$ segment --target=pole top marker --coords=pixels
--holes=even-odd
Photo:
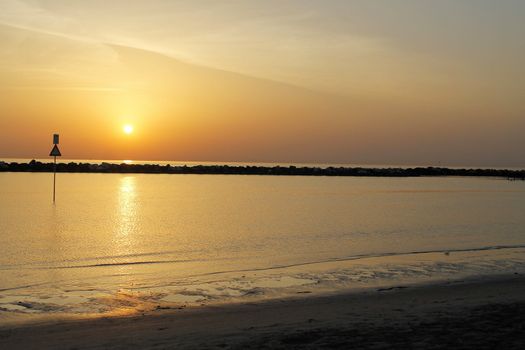
[[[61,153],[57,145],[55,144],[49,155],[52,156],[61,156]]]

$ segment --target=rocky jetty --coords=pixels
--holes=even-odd
[[[244,175],[276,175],[299,176],[359,176],[392,177],[441,176],[475,176],[502,177],[514,180],[525,180],[525,170],[489,169],[462,169],[438,167],[390,168],[337,167],[329,167],[323,168],[319,167],[275,166],[274,167],[249,165],[244,166],[214,165],[177,166],[152,164],[116,164],[103,162],[99,164],[70,162],[70,163],[57,163],[57,172],[82,173],[141,173],[164,174],[201,174]],[[0,172],[53,172],[53,162],[45,163],[33,160],[27,163],[8,162],[0,161]]]

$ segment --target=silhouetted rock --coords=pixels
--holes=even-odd
[[[487,169],[455,169],[435,167],[397,168],[329,167],[325,168],[313,167],[297,167],[292,165],[285,167],[279,165],[272,167],[250,165],[246,166],[214,165],[177,166],[152,164],[115,164],[104,162],[100,164],[80,163],[71,162],[57,164],[57,172],[100,173],[148,173],[181,174],[264,175],[289,176],[341,176],[398,177],[439,176],[479,176],[502,177],[512,180],[525,180],[525,170]],[[0,172],[53,172],[53,163],[44,163],[32,160],[27,163],[21,163],[0,161]]]

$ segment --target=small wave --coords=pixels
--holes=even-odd
[[[118,266],[135,265],[161,264],[178,263],[202,261],[205,260],[199,259],[195,259],[193,260],[189,259],[187,260],[160,260],[140,261],[126,262],[104,263],[93,264],[77,265],[64,266],[50,267],[43,267],[40,269],[64,269],[85,268],[108,267]]]
[[[348,261],[371,258],[376,258],[396,256],[405,256],[436,253],[441,253],[445,254],[452,253],[469,252],[525,248],[525,243],[518,245],[501,245],[467,248],[446,249],[426,250],[402,252],[389,252],[373,254],[362,254],[344,257],[336,257],[320,260],[303,262],[267,267],[244,269],[217,271],[194,275],[189,276],[192,277],[229,273],[260,271],[282,269],[301,266],[305,266],[333,262],[339,262]],[[201,262],[210,260],[200,259],[177,259],[175,260],[151,260],[139,261],[117,262],[100,263],[76,265],[56,266],[48,266],[38,267],[34,269],[65,269],[86,268],[111,267],[133,265],[167,264],[174,263]],[[130,257],[139,255],[129,255]]]
[[[0,270],[5,270],[23,268],[31,268],[36,266],[73,263],[95,261],[117,259],[134,258],[147,257],[151,257],[167,255],[185,253],[195,253],[200,251],[195,250],[191,251],[173,250],[167,250],[169,251],[152,252],[136,253],[128,254],[112,255],[93,257],[78,258],[74,259],[69,259],[49,261],[45,261],[26,263],[4,265],[0,265]],[[56,266],[56,268],[60,268],[60,266]],[[97,265],[96,263],[91,265]]]
[[[363,254],[344,257],[337,257],[319,260],[294,263],[267,267],[214,271],[203,273],[183,276],[187,278],[220,275],[222,274],[252,272],[277,270],[301,266],[313,265],[326,263],[350,261],[361,260],[369,258],[377,258],[397,256],[405,256],[427,254],[438,253],[445,254],[452,253],[473,252],[512,249],[525,249],[525,244],[519,244],[517,245],[500,245],[468,248],[446,249],[425,250],[402,252],[392,252],[372,254]],[[86,268],[109,267],[114,267],[132,265],[165,264],[196,262],[208,262],[211,260],[201,259],[178,259],[176,260],[148,260],[142,261],[120,262],[103,263],[76,265],[53,267],[41,267],[38,269],[65,269]],[[30,288],[48,284],[49,282],[24,285],[7,288],[0,288],[0,292],[3,292],[12,290]]]
[[[18,286],[6,288],[0,288],[0,292],[15,290],[20,289],[30,288],[40,286],[47,284],[47,282],[45,282],[41,283],[33,284]]]
[[[438,253],[444,253],[442,254],[453,253],[484,251],[510,249],[516,249],[525,248],[525,244],[518,245],[503,245],[468,248],[447,249],[433,250],[427,250],[403,252],[392,252],[373,254],[364,254],[345,257],[338,257],[321,260],[289,264],[280,265],[269,267],[219,271],[193,275],[187,277],[194,277],[216,275],[230,273],[252,272],[261,271],[268,271],[303,266],[335,262],[340,262],[358,260],[370,258],[376,258],[396,256],[405,256]]]
[[[187,260],[156,260],[142,261],[120,262],[99,263],[91,264],[76,265],[54,266],[47,266],[31,267],[31,269],[36,270],[43,270],[66,269],[85,268],[108,267],[115,266],[138,265],[158,264],[181,263],[188,262],[207,261],[202,259],[189,259]],[[7,268],[0,268],[4,270],[12,270],[16,268],[11,266]],[[17,267],[20,268],[27,268],[26,264]]]
[[[405,256],[438,253],[448,254],[451,253],[472,252],[511,249],[516,249],[525,248],[525,244],[517,245],[501,245],[467,248],[445,249],[426,250],[402,252],[391,252],[372,254],[363,254],[344,257],[335,257],[326,259],[279,265],[267,267],[240,269],[235,269],[209,272],[198,274],[188,275],[185,277],[193,277],[208,276],[232,273],[267,271],[283,269],[295,267],[313,265],[334,262],[340,262],[367,259],[368,258],[377,258],[397,256]],[[169,264],[195,262],[205,262],[211,260],[201,259],[177,259],[175,260],[152,260],[102,263],[62,266],[47,266],[34,268],[43,270],[62,269],[94,268],[105,267],[112,267],[138,265]],[[0,292],[15,289],[20,289],[38,286],[34,285],[21,286],[10,288],[0,289]]]

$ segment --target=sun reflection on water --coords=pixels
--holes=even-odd
[[[115,231],[111,255],[115,257],[113,263],[116,263],[113,267],[120,278],[119,289],[128,289],[132,287],[134,283],[133,274],[133,266],[125,264],[133,261],[132,257],[136,252],[137,247],[138,215],[138,208],[135,176],[123,176],[120,180],[117,195],[115,226]],[[127,258],[123,260],[117,257],[127,256]]]
[[[131,235],[136,228],[137,218],[137,211],[135,183],[135,177],[131,176],[125,176],[120,181],[118,200],[118,210],[119,214],[118,219],[118,233],[120,237],[126,236],[129,241]]]

